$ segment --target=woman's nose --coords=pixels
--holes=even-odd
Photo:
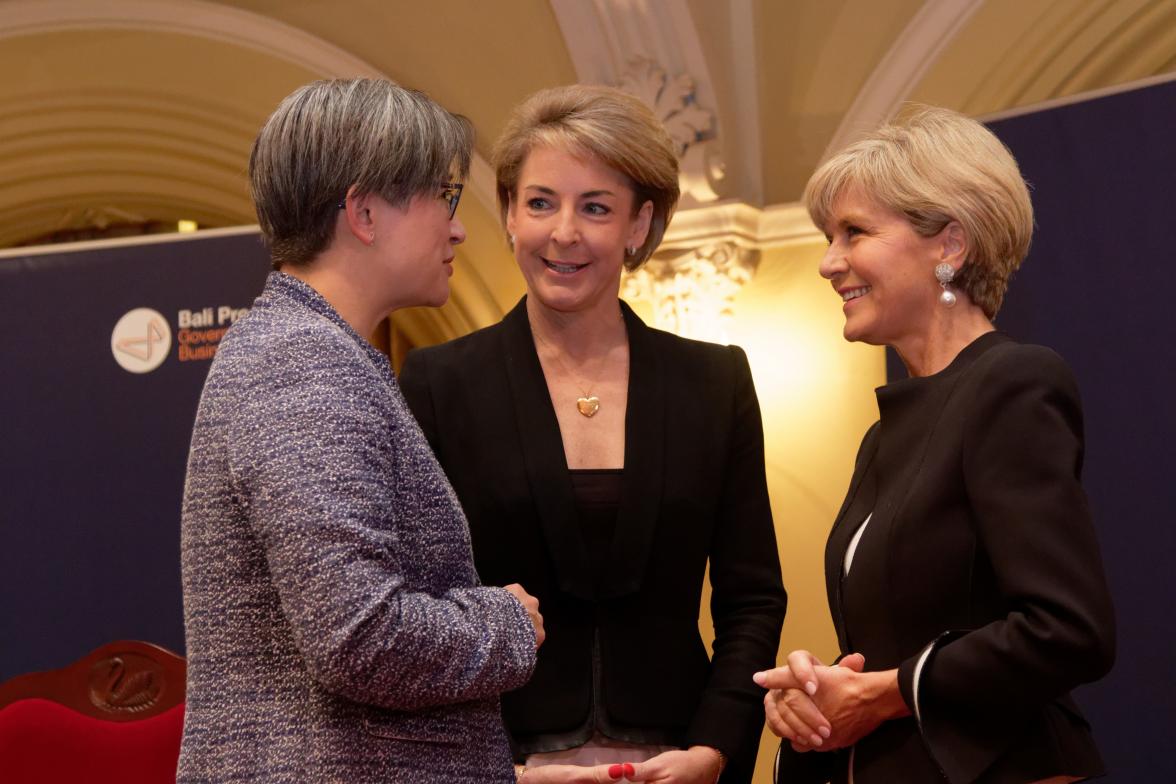
[[[849,268],[845,258],[844,249],[833,243],[827,248],[819,266],[819,272],[821,276],[827,279],[831,279],[836,275],[845,271]]]
[[[450,219],[450,244],[455,245],[463,243],[466,239],[466,230],[460,220],[456,216]]]
[[[558,244],[566,246],[573,244],[579,239],[579,231],[577,222],[574,213],[569,210],[562,210],[557,216],[555,225],[552,228],[551,238]]]

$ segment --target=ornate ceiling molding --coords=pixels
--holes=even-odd
[[[649,302],[652,307],[654,326],[688,337],[722,343],[728,342],[727,329],[735,315],[735,295],[754,278],[763,250],[824,241],[823,235],[812,223],[802,204],[789,204],[760,209],[739,201],[728,201],[683,211],[676,214],[658,251],[644,266],[623,278],[622,296],[628,300]]]
[[[685,0],[632,0],[620,4],[611,0],[550,0],[580,83],[619,85],[644,98],[656,110],[665,109],[664,96],[671,95],[689,105],[695,130],[700,131],[692,143],[681,149],[684,207],[719,199],[713,187],[723,176],[723,166],[712,143],[721,131],[715,108],[717,104],[713,82],[694,23]],[[698,122],[698,113],[709,114],[713,119],[703,131]],[[668,116],[660,115],[669,124],[684,112],[681,106]]]
[[[982,4],[984,0],[926,0],[871,73],[843,118],[821,157],[822,161],[847,145],[859,134],[877,127],[892,117],[915,89],[926,73]]]
[[[253,50],[274,58],[296,64],[325,78],[345,78],[356,77],[389,78],[377,69],[354,55],[316,36],[272,18],[206,0],[50,0],[9,0],[0,4],[0,38],[83,30],[126,29],[171,33],[204,38]],[[497,214],[493,172],[485,160],[475,151],[471,169],[469,188],[481,204],[492,214]]]
[[[777,205],[761,209],[740,201],[727,201],[676,213],[669,226],[659,251],[672,252],[728,240],[748,249],[762,250],[823,241],[823,235],[812,223],[804,207],[798,203]]]

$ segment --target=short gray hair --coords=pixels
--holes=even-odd
[[[249,164],[251,191],[263,237],[270,248],[273,267],[309,264],[332,241],[338,206],[353,185],[362,194],[377,194],[396,207],[456,176],[463,180],[468,173],[474,132],[469,121],[442,108],[421,92],[408,90],[384,79],[319,80],[299,88],[282,101],[262,128],[252,148]]]
[[[857,189],[864,196],[905,215],[916,232],[925,237],[934,236],[953,220],[961,224],[967,239],[968,257],[953,282],[993,319],[1000,307],[1010,278],[1027,254],[1033,230],[1033,211],[1028,188],[1010,151],[990,130],[976,120],[943,108],[910,105],[899,119],[874,131],[824,162],[810,178],[802,198],[815,225],[825,230],[836,198],[846,190]]]

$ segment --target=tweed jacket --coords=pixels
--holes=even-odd
[[[1092,520],[1080,479],[1083,455],[1083,421],[1077,386],[1065,362],[1046,347],[1018,344],[999,332],[989,332],[967,346],[947,368],[933,376],[900,380],[876,390],[881,417],[865,436],[846,500],[829,535],[825,566],[828,597],[842,653],[863,652],[868,670],[899,669],[899,689],[917,716],[885,722],[854,747],[854,784],[1022,784],[1059,775],[1095,776],[1104,770],[1088,724],[1068,692],[1107,673],[1114,656],[1114,616]],[[779,783],[845,782],[849,752],[795,752],[783,745]],[[867,514],[869,518],[846,575],[842,566],[851,540]],[[916,691],[913,673],[926,652]]]
[[[293,277],[273,272],[252,310],[229,330],[211,366],[195,420],[182,513],[182,564],[188,663],[187,707],[178,782],[514,782],[508,742],[500,717],[499,695],[526,682],[535,664],[535,634],[523,606],[501,588],[481,587],[473,565],[468,528],[460,505],[404,402],[386,358],[356,334],[317,292]]]
[[[478,572],[491,584],[518,582],[539,598],[547,633],[533,680],[503,698],[504,717],[520,755],[543,749],[553,734],[569,745],[587,740],[595,728],[625,740],[679,746],[702,744],[717,747],[730,757],[722,782],[749,782],[763,726],[763,691],[750,680],[753,672],[773,666],[786,607],[766,480],[760,412],[748,361],[742,349],[685,339],[647,326],[622,302],[630,353],[623,478],[615,531],[606,565],[590,560],[555,412],[535,347],[523,300],[500,323],[446,344],[410,352],[401,374],[404,392],[469,515]],[[699,604],[708,562],[715,638],[709,659],[698,626]]]

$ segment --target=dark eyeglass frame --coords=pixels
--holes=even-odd
[[[463,183],[440,182],[437,186],[443,189],[438,198],[444,200],[448,203],[450,221],[454,218],[458,204],[459,204],[464,186]],[[346,209],[346,196],[337,203],[337,209]]]

